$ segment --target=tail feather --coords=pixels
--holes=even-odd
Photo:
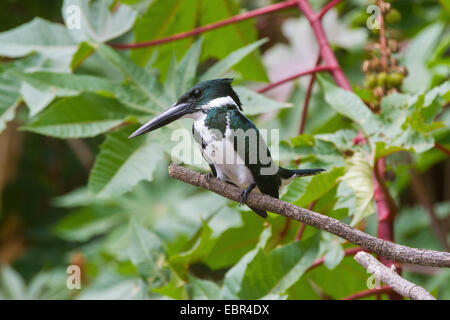
[[[267,212],[264,210],[262,210],[252,207],[249,208],[263,218],[267,218]]]
[[[315,175],[321,172],[326,171],[326,169],[321,169],[323,168],[317,169],[298,169],[294,170],[280,167],[278,173],[282,179],[289,179],[293,177],[293,176],[298,177],[306,176]]]

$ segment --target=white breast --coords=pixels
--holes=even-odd
[[[254,182],[253,176],[250,170],[246,167],[242,158],[235,152],[233,144],[232,132],[227,128],[224,136],[217,136],[221,133],[210,129],[203,124],[207,114],[197,116],[194,122],[194,129],[198,135],[202,138],[207,147],[201,150],[204,158],[209,164],[214,164],[217,173],[217,177],[222,180],[231,182],[236,185],[244,189]]]

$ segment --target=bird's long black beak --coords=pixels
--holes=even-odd
[[[178,119],[187,114],[192,112],[192,103],[181,103],[179,104],[175,104],[170,107],[166,110],[151,120],[146,123],[128,137],[131,138],[147,133],[162,127]]]

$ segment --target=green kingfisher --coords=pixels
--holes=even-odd
[[[314,175],[324,171],[324,169],[305,169],[293,170],[276,166],[272,160],[270,152],[254,123],[244,115],[240,99],[231,86],[233,79],[226,78],[203,81],[184,93],[172,106],[142,126],[128,137],[132,138],[150,132],[181,118],[190,118],[194,120],[192,131],[195,140],[200,146],[203,157],[209,165],[212,171],[207,177],[215,177],[243,189],[241,197],[241,205],[245,202],[249,193],[253,190],[278,198],[282,187],[289,183],[295,177]],[[266,211],[249,207],[263,218],[267,217]]]

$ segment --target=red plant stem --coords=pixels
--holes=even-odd
[[[377,206],[378,230],[378,238],[388,241],[394,242],[394,220],[398,210],[397,209],[395,202],[390,193],[383,179],[385,171],[385,159],[380,157],[375,164],[373,181],[374,187],[374,196]],[[401,274],[401,269],[399,265],[381,256],[378,258],[382,263],[390,267],[390,266],[395,265],[397,273]],[[404,297],[393,291],[389,293],[389,298],[392,300],[400,300]]]
[[[291,222],[291,219],[287,218],[285,220],[285,226],[284,224],[283,228],[278,235],[278,238],[280,242],[287,234],[289,230]]]
[[[342,1],[343,0],[333,0],[328,3],[321,9],[317,15],[317,18],[320,19],[332,8],[336,5]]]
[[[316,38],[318,42],[320,54],[322,58],[325,62],[325,64],[333,68],[331,71],[334,78],[337,84],[346,90],[352,91],[351,85],[350,85],[338,63],[338,62],[331,48],[318,15],[316,15],[307,0],[298,0],[297,4],[299,8],[308,20],[315,34]]]
[[[296,235],[294,240],[301,240],[302,237],[305,229],[306,228],[306,224],[305,223],[301,223],[298,231]]]
[[[262,93],[272,89],[287,82],[291,81],[295,79],[309,74],[313,74],[320,71],[330,71],[334,70],[335,67],[327,66],[318,66],[311,69],[304,71],[298,73],[293,75],[286,78],[270,84],[262,88],[257,91],[258,93]]]
[[[434,147],[439,150],[445,153],[449,156],[450,156],[450,150],[445,147],[442,145],[436,142],[435,141]]]
[[[379,7],[381,11],[379,15],[379,33],[380,49],[381,57],[380,62],[382,67],[385,72],[387,68],[387,62],[386,41],[385,33],[384,20],[383,14],[384,6],[384,1],[382,0],[378,0],[378,7]]]
[[[144,42],[136,43],[110,43],[110,46],[117,49],[134,49],[148,47],[162,44],[178,40],[199,34],[231,24],[256,17],[262,15],[281,10],[287,8],[295,6],[297,4],[297,0],[290,0],[275,4],[262,8],[239,14],[230,18],[213,23],[203,26],[197,28],[189,31],[176,34],[165,38],[148,41]]]
[[[373,179],[374,191],[374,195],[375,201],[377,205],[378,231],[378,237],[381,239],[393,242],[394,241],[393,222],[397,211],[394,200],[390,196],[389,190],[385,184],[383,178],[385,170],[385,158],[381,158],[377,160],[374,169],[374,175]],[[380,256],[380,261],[389,266],[391,266],[393,262],[392,261],[388,261],[384,258]]]
[[[344,252],[344,256],[354,255],[359,252],[362,251],[368,252],[367,250],[359,247],[352,247],[354,248],[345,249]],[[324,257],[322,257],[317,259],[312,263],[312,265],[306,270],[309,271],[323,264],[324,262]]]
[[[348,296],[341,299],[344,300],[354,300],[366,297],[377,294],[388,293],[393,293],[394,291],[388,286],[382,286],[381,288],[377,288],[364,290]]]
[[[304,102],[301,119],[299,134],[303,134],[306,121],[307,114],[310,100],[314,83],[316,77],[316,73],[312,73],[308,86]],[[320,53],[316,61],[315,67],[316,67],[320,64],[321,60],[321,58]]]

